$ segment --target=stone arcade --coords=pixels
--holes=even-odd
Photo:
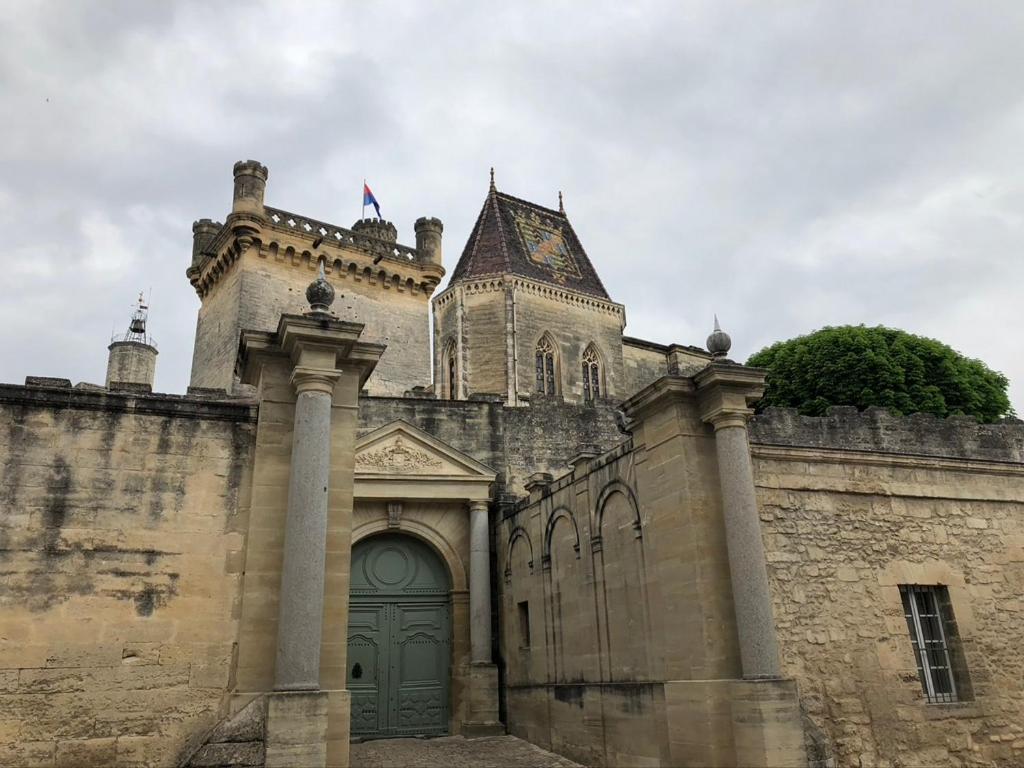
[[[783,410],[752,416],[765,374],[727,360],[730,339],[716,326],[704,349],[624,337],[625,308],[611,299],[565,213],[498,192],[493,177],[477,222],[443,292],[442,223],[433,217],[415,221],[415,247],[398,244],[396,226],[375,219],[342,228],[266,205],[267,168],[250,160],[235,164],[233,207],[224,222],[197,221],[187,276],[201,300],[188,394],[152,393],[156,351],[141,307],[125,337],[112,343],[105,386],[31,377],[22,385],[0,385],[0,564],[0,766],[346,766],[351,739],[411,735],[511,733],[585,764],[599,766],[1024,766],[1024,427],[836,408],[816,419]]]

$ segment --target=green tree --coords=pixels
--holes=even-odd
[[[769,373],[766,394],[757,407],[782,406],[796,407],[804,415],[823,415],[828,406],[837,405],[855,406],[860,409],[878,405],[903,414],[924,412],[943,417],[959,414],[970,415],[983,422],[993,422],[1001,417],[1014,415],[1007,394],[1008,381],[1005,376],[988,368],[983,362],[963,356],[941,342],[885,327],[860,326],[827,327],[807,335],[776,343],[750,356],[748,365],[767,369]]]

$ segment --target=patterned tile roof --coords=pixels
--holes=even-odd
[[[611,300],[565,214],[497,191],[492,184],[480,214],[452,276],[451,283],[488,276],[513,274]]]

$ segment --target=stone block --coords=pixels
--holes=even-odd
[[[189,762],[189,768],[237,768],[262,767],[264,763],[264,745],[261,740],[251,742],[208,743],[199,749]]]
[[[771,768],[805,768],[807,764],[804,732],[796,683],[792,680],[744,680],[731,683],[732,730],[737,764],[745,766]],[[846,706],[859,708],[859,702],[848,702]]]
[[[55,768],[108,768],[116,763],[117,755],[116,738],[99,738],[57,742],[55,758]]]
[[[320,691],[312,692],[276,692],[269,694],[266,727],[266,768],[325,768],[327,760],[328,693]]]

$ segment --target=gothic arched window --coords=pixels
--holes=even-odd
[[[446,394],[449,399],[456,399],[458,394],[458,372],[456,348],[454,341],[450,341],[446,347],[444,359],[444,370],[445,380],[447,387]]]
[[[584,398],[587,402],[595,400],[600,396],[601,392],[600,380],[601,376],[600,367],[600,359],[596,351],[593,346],[589,346],[584,353],[582,360],[582,375]]]
[[[535,354],[536,386],[537,393],[556,394],[555,355],[554,347],[549,337],[545,335],[538,343]]]

